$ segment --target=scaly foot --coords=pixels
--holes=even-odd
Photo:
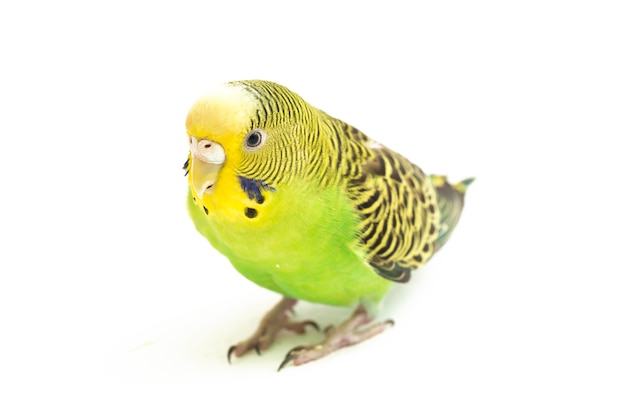
[[[278,369],[279,372],[284,366],[290,363],[297,366],[323,357],[342,348],[359,343],[376,335],[382,332],[395,323],[391,319],[375,324],[363,329],[358,328],[371,322],[372,320],[363,306],[359,306],[350,318],[337,327],[333,327],[325,329],[326,335],[325,340],[319,344],[308,346],[299,346],[289,351]]]
[[[264,316],[254,334],[249,338],[237,344],[230,347],[227,354],[228,362],[231,363],[231,356],[240,357],[249,351],[253,349],[259,354],[270,346],[274,341],[278,332],[282,329],[288,330],[302,335],[306,330],[306,326],[310,326],[316,328],[319,332],[319,326],[314,322],[309,320],[300,322],[293,322],[289,320],[288,313],[293,312],[293,308],[298,300],[285,297],[273,308]]]

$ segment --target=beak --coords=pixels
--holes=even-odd
[[[217,180],[218,173],[222,166],[221,164],[207,163],[192,157],[190,173],[191,184],[196,195],[201,199],[204,193],[211,194],[213,191],[213,186]]]
[[[217,182],[218,174],[225,161],[225,153],[221,145],[215,142],[204,140],[199,141],[195,138],[191,137],[190,142],[191,159],[190,176],[191,185],[196,196],[200,199],[206,194],[211,194],[214,189],[214,184]]]

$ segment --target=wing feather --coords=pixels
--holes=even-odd
[[[341,124],[340,128],[334,130],[343,132],[343,140],[347,141],[343,147],[343,173],[347,178],[346,186],[348,194],[360,216],[359,233],[360,247],[364,249],[367,262],[383,277],[398,282],[405,282],[409,280],[411,271],[426,262],[434,252],[439,226],[439,211],[436,199],[436,193],[429,179],[421,169],[402,156],[370,139],[360,131],[336,119],[335,123]]]

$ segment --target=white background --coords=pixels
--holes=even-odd
[[[0,367],[1,415],[101,415],[134,416],[381,414],[437,416],[624,415],[626,411],[624,220],[624,151],[626,103],[626,16],[618,1],[523,1],[353,2],[204,2],[163,5],[144,2],[5,2],[0,8],[0,192],[1,196]],[[195,98],[215,83],[246,78],[270,79],[288,86],[309,101],[405,155],[428,172],[447,174],[454,180],[476,175],[461,223],[447,246],[405,286],[396,288],[387,298],[379,318],[395,318],[396,326],[379,337],[306,366],[275,372],[284,354],[294,345],[315,342],[319,334],[286,335],[264,356],[251,355],[226,364],[226,348],[252,333],[259,318],[279,298],[242,278],[195,231],[184,209],[186,181],[181,168],[187,154],[184,119]],[[297,317],[316,319],[323,326],[343,320],[350,311],[301,303]]]

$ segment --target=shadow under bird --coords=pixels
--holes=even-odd
[[[451,185],[444,176],[429,176],[403,156],[374,141],[360,131],[312,106],[286,87],[267,81],[249,80],[227,83],[197,100],[188,113],[186,124],[190,152],[184,166],[189,182],[188,209],[197,229],[245,277],[257,284],[282,295],[281,301],[263,317],[256,332],[228,350],[228,360],[254,350],[258,353],[269,348],[281,329],[303,334],[307,326],[319,328],[314,321],[293,321],[289,315],[298,300],[354,308],[353,314],[342,324],[327,329],[323,340],[318,344],[296,347],[288,352],[279,369],[288,364],[300,365],[323,357],[341,348],[358,343],[382,332],[394,323],[390,320],[372,323],[378,304],[393,284],[408,282],[412,270],[424,264],[448,239],[460,218],[466,189],[473,178]]]

